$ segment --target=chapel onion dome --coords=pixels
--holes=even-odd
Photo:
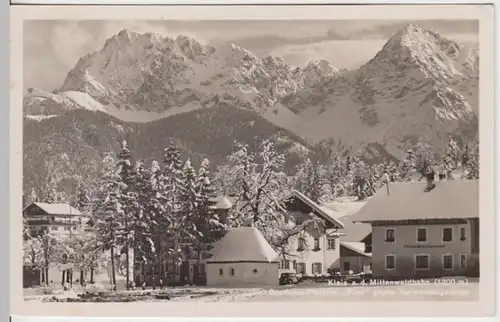
[[[215,199],[216,204],[214,205],[214,209],[219,210],[227,210],[231,208],[232,208],[233,204],[232,203],[227,197],[223,196],[220,196],[216,198]]]

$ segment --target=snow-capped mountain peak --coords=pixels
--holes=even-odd
[[[114,115],[119,117],[119,111],[142,111],[158,113],[159,117],[203,107],[212,107],[223,103],[246,109],[253,109],[261,113],[274,105],[282,97],[292,94],[306,86],[310,86],[323,77],[334,75],[337,71],[327,61],[312,62],[304,69],[298,68],[294,70],[281,58],[268,56],[261,59],[246,49],[233,43],[225,43],[216,47],[201,43],[195,39],[184,35],[172,38],[153,33],[139,33],[124,29],[108,39],[101,50],[91,53],[80,59],[76,65],[68,74],[59,92],[76,91],[85,93],[106,109],[114,110]]]
[[[420,137],[425,137],[435,145],[446,144],[446,136],[474,123],[478,106],[477,93],[477,71],[474,52],[440,35],[434,31],[422,28],[417,25],[408,25],[392,36],[374,58],[356,70],[348,71],[336,74],[284,98],[282,104],[297,113],[303,121],[296,131],[300,136],[308,136],[315,141],[334,138],[338,146],[357,149],[372,143],[382,144],[391,154],[396,154],[407,141]],[[334,120],[342,120],[333,124]]]
[[[444,37],[432,30],[423,28],[414,24],[409,24],[390,38],[382,49],[373,60],[390,60],[391,64],[400,67],[416,67],[423,71],[427,76],[432,78],[437,81],[446,80],[461,75],[461,71],[455,66],[457,61],[462,62],[466,59],[467,54],[463,51],[463,47],[454,41]]]
[[[469,49],[430,30],[411,24],[391,36],[377,55],[358,69],[339,71],[326,60],[312,61],[304,67],[291,68],[281,57],[267,56],[260,58],[241,46],[231,43],[214,45],[204,44],[193,38],[182,35],[174,38],[155,33],[139,33],[128,30],[122,30],[108,39],[102,49],[82,57],[69,73],[60,89],[55,93],[31,93],[26,97],[25,108],[35,115],[38,107],[45,114],[49,105],[52,112],[57,104],[63,104],[61,110],[80,108],[103,111],[123,120],[151,120],[203,108],[231,107],[252,110],[274,123],[312,141],[318,141],[334,137],[339,145],[356,148],[371,143],[378,143],[390,150],[396,150],[410,137],[426,136],[435,141],[458,129],[461,123],[471,123],[477,110],[478,58],[477,50]]]

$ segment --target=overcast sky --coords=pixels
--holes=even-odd
[[[177,36],[181,34],[193,37],[202,43],[233,42],[260,56],[271,54],[283,57],[292,66],[302,66],[315,59],[325,59],[338,68],[355,68],[369,60],[378,52],[389,37],[406,24],[411,22],[434,29],[444,35],[466,45],[477,45],[478,31],[478,22],[473,20],[449,21],[378,21],[362,20],[296,21],[110,21],[33,20],[24,22],[24,88],[34,87],[50,91],[59,87],[70,69],[74,67],[79,58],[91,52],[101,49],[106,39],[123,29],[141,32],[159,32],[168,36]]]

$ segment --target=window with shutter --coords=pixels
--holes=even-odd
[[[388,271],[389,270],[395,269],[395,255],[386,255],[385,258],[385,267]]]
[[[443,228],[442,233],[442,241],[445,242],[451,242],[452,240],[452,228]]]
[[[467,258],[466,254],[461,254],[460,259],[460,266],[463,270],[464,269],[467,267]]]
[[[427,240],[427,234],[426,236],[427,229],[425,228],[418,228],[417,231],[417,242],[426,242]]]
[[[427,255],[417,255],[415,258],[415,268],[419,270],[428,270],[429,268],[429,256]]]
[[[314,249],[312,250],[316,251],[320,250],[320,243],[319,238],[314,238]]]
[[[443,255],[442,263],[443,269],[448,270],[452,270],[453,268],[453,255],[449,254],[445,254],[447,255]]]
[[[386,229],[385,234],[385,242],[386,242],[390,243],[395,242],[395,230],[393,229]]]
[[[335,250],[336,246],[336,239],[334,238],[328,238],[328,250]]]
[[[461,227],[460,230],[460,240],[462,241],[466,240],[466,229],[465,227]]]

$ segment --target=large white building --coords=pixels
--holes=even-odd
[[[387,279],[453,276],[479,276],[479,180],[447,180],[435,182],[430,178],[427,184],[418,182],[393,183],[379,190],[358,213],[350,217],[355,222],[370,223],[372,232],[372,264],[374,277]]]

